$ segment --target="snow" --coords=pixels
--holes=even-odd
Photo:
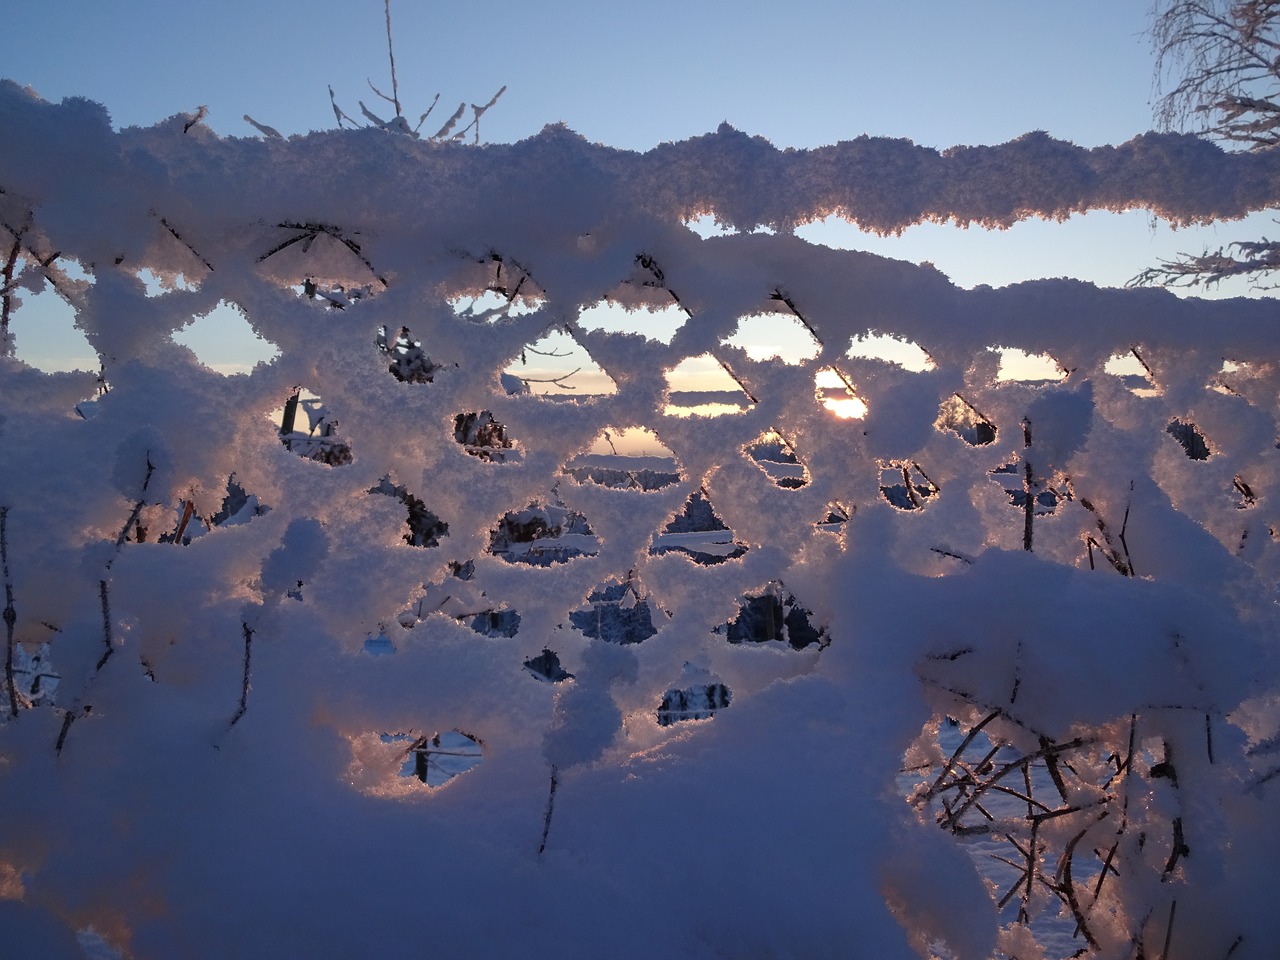
[[[1280,929],[1270,902],[1280,698],[1275,679],[1279,377],[1274,299],[1208,301],[1059,280],[962,291],[933,268],[805,243],[787,231],[834,212],[883,233],[926,219],[995,225],[1092,209],[1147,209],[1178,224],[1239,216],[1273,202],[1277,156],[1227,153],[1191,137],[1145,134],[1119,146],[1081,149],[1034,132],[1008,144],[938,151],[869,136],[812,151],[783,150],[730,128],[638,154],[592,144],[558,126],[519,144],[472,147],[363,128],[283,138],[221,139],[185,116],[113,134],[103,108],[79,98],[52,105],[7,82],[1,92],[0,217],[22,292],[55,285],[101,364],[101,373],[42,373],[23,362],[20,328],[0,358],[0,526],[14,685],[0,712],[0,935],[32,955],[154,957],[463,956],[916,957],[1054,956],[1086,946],[1094,957],[1128,957],[1136,940],[1179,956],[1267,957]],[[1030,849],[1035,896],[999,904],[972,855],[981,799],[1015,783],[1035,797],[991,809],[990,850]],[[205,365],[182,343],[193,318],[216,319],[223,304],[279,352],[230,377]],[[513,358],[550,338],[601,368],[610,391],[521,389]],[[797,335],[765,351],[743,327],[764,304]],[[459,757],[424,781],[404,766],[437,739]],[[1073,937],[1063,864],[1079,878],[1091,941]],[[1009,352],[1047,357],[1056,380],[1008,378]],[[990,767],[954,744],[977,727],[997,751]],[[296,395],[311,420],[281,441],[282,410]],[[738,232],[701,237],[684,224],[707,213]],[[1191,458],[1172,424],[1194,425],[1206,456]],[[660,483],[621,482],[638,469],[662,474]]]

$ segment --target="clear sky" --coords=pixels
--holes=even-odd
[[[724,121],[785,146],[812,146],[868,134],[907,137],[927,146],[1000,142],[1037,128],[1084,145],[1119,142],[1148,127],[1151,67],[1145,2],[1084,0],[1069,4],[1028,3],[1024,0],[919,0],[910,4],[792,0],[788,3],[650,0],[642,4],[589,0],[544,0],[540,3],[392,0],[399,86],[407,114],[418,115],[439,91],[442,104],[484,100],[505,83],[509,92],[486,121],[485,139],[511,142],[532,135],[548,122],[563,121],[589,139],[635,150],[708,132]],[[383,0],[226,0],[202,5],[157,0],[67,1],[9,13],[2,74],[33,86],[48,99],[81,94],[106,103],[118,126],[144,125],[207,103],[210,126],[222,134],[250,134],[245,112],[287,134],[333,126],[326,85],[355,113],[357,97],[371,102],[366,79],[389,88]]]
[[[548,123],[562,122],[591,140],[635,150],[712,131],[723,121],[782,146],[810,147],[867,134],[909,138],[925,146],[1000,143],[1037,128],[1084,146],[1122,142],[1151,127],[1152,71],[1148,4],[1137,0],[1080,0],[1066,5],[1007,0],[921,0],[908,4],[795,0],[788,2],[545,0],[540,3],[391,0],[397,73],[404,113],[415,120],[438,91],[442,99],[426,128],[464,101],[483,103],[504,83],[509,90],[483,120],[483,140],[509,143],[533,135]],[[200,5],[157,0],[65,0],[61,4],[19,7],[7,15],[0,74],[33,87],[47,100],[79,95],[105,103],[118,127],[147,124],[207,104],[209,126],[222,135],[256,135],[244,113],[287,134],[334,127],[327,86],[349,114],[358,115],[357,99],[380,111],[367,80],[390,92],[383,0],[224,0]],[[806,228],[807,238],[916,261],[929,259],[962,286],[1066,275],[1117,286],[1161,257],[1258,236],[1273,224],[1264,214],[1245,224],[1172,232],[1140,212],[1119,215],[1097,212],[1060,224],[1033,222],[995,233],[924,224],[891,239],[868,236],[842,224]],[[1240,283],[1216,293],[1248,293]]]

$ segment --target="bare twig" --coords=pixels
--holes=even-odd
[[[102,579],[99,583],[99,589],[103,628],[103,637],[105,649],[95,668],[95,674],[103,669],[115,651],[110,610],[108,580]]]
[[[401,116],[401,107],[398,98],[398,86],[396,74],[396,68],[392,43],[392,29],[390,9],[390,0],[384,0],[387,41],[392,87],[392,97],[388,98],[394,105],[397,117]]]
[[[1163,947],[1161,953],[1161,960],[1168,960],[1178,900],[1175,899],[1171,902],[1169,915]]]
[[[183,536],[190,520],[194,513],[194,499],[188,499],[183,502],[183,513],[179,524],[174,534],[174,543],[181,544]]]
[[[296,243],[302,243],[302,253],[307,252],[314,241],[322,234],[329,236],[346,246],[384,287],[388,286],[386,279],[380,275],[363,252],[359,244],[345,236],[340,228],[331,225],[315,222],[284,222],[277,224],[278,228],[300,231],[300,233],[281,242],[257,258],[257,262],[261,263]]]
[[[0,275],[3,284],[0,288],[0,348],[5,356],[11,352],[8,346],[8,333],[12,308],[12,292],[14,288],[14,275],[16,264],[22,247],[20,234],[15,239],[11,248],[5,260],[3,270]]]
[[[189,242],[185,240],[169,222],[165,218],[161,217],[160,222],[163,227],[179,242],[184,246],[211,272],[214,270],[213,265],[194,248]]]
[[[247,710],[247,703],[250,687],[252,642],[254,634],[253,629],[246,623],[242,622],[244,642],[242,686],[238,707],[230,722],[229,727],[234,727],[239,720],[244,716]]]
[[[547,378],[535,378],[521,377],[517,378],[524,384],[536,383],[544,383],[553,384],[563,389],[572,390],[576,388],[566,383],[567,380],[581,371],[581,366],[568,373],[557,377]]]
[[[1190,854],[1190,850],[1184,839],[1184,832],[1181,817],[1175,817],[1172,824],[1172,834],[1171,849],[1169,857],[1162,872],[1162,882],[1170,879],[1177,864],[1180,859]]]
[[[952,754],[933,784],[921,799],[921,803],[926,802],[935,795],[960,758],[968,747],[987,725],[1002,715],[1002,711],[994,710],[981,721],[971,728],[961,743]]]
[[[463,139],[469,131],[474,130],[474,143],[478,145],[480,136],[479,127],[480,119],[486,111],[494,105],[507,89],[504,84],[487,103],[483,105],[471,104],[473,112],[473,120],[468,126],[454,135],[454,139]]]
[[[0,510],[0,565],[3,569],[5,593],[5,605],[3,617],[6,628],[6,642],[5,679],[8,691],[10,712],[11,717],[17,717],[19,707],[14,674],[14,659],[16,647],[15,628],[17,618],[14,600],[14,592],[8,562],[7,519],[9,507],[4,505]]]
[[[58,732],[58,738],[54,745],[54,754],[60,756],[67,741],[67,736],[73,723],[82,717],[86,717],[94,711],[88,704],[84,704],[80,710],[63,710],[63,725]]]
[[[1072,872],[1075,849],[1092,828],[1108,817],[1109,812],[1104,810],[1099,817],[1075,834],[1066,846],[1060,862],[1059,873],[1064,897],[1076,921],[1076,935],[1082,933],[1090,946],[1096,949],[1099,945],[1087,922],[1087,912],[1081,908],[1076,892]]]
[[[1032,551],[1033,535],[1034,511],[1035,500],[1033,495],[1034,481],[1034,469],[1029,459],[1024,452],[1024,521],[1023,546],[1025,551]],[[1032,441],[1031,424],[1025,417],[1022,422],[1024,441],[1024,450],[1030,449]]]
[[[558,783],[558,770],[556,766],[552,765],[550,773],[549,791],[547,805],[544,817],[544,824],[538,854],[540,858],[546,847],[554,809],[554,801]]]
[[[117,537],[115,543],[117,553],[126,541],[130,529],[136,526],[142,510],[146,503],[145,494],[155,470],[148,451],[146,462],[146,471],[141,489],[143,495],[136,502],[129,516]],[[108,571],[114,562],[114,555],[107,563]],[[143,535],[139,529],[139,538]]]
[[[1123,576],[1131,577],[1136,576],[1125,537],[1131,504],[1126,504],[1122,525],[1118,538],[1121,546],[1116,548],[1108,525],[1093,503],[1087,497],[1080,497],[1079,501],[1084,508],[1093,514],[1096,526],[1104,542],[1100,542],[1090,535],[1085,537],[1090,553],[1090,566],[1093,570],[1092,550],[1096,547],[1111,566]]]
[[[187,119],[183,127],[183,134],[188,133],[190,129],[203,121],[208,114],[208,109],[207,105],[201,105],[191,114],[187,115]]]

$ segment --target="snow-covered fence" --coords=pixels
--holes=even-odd
[[[0,933],[47,956],[77,955],[72,932],[89,928],[128,956],[409,955],[426,945],[442,956],[981,956],[1268,957],[1274,938],[1275,627],[1278,349],[1274,300],[1208,302],[1062,280],[962,291],[931,267],[805,244],[786,228],[833,212],[882,231],[933,217],[1000,225],[1021,217],[1140,206],[1181,222],[1236,215],[1277,202],[1280,168],[1269,154],[1230,155],[1189,137],[1153,136],[1090,151],[1034,134],[1004,146],[940,152],[867,137],[821,150],[785,153],[731,130],[637,155],[593,145],[560,128],[517,145],[468,148],[361,130],[282,140],[224,140],[185,118],[117,133],[87,100],[51,104],[0,86],[0,211],[5,329],[22,296],[50,284],[73,306],[102,371],[51,375],[0,357],[0,525],[8,643],[1,748]],[[231,304],[280,354],[247,374],[223,377],[172,337],[220,304]],[[1018,379],[1015,351],[1051,359],[1049,380]],[[709,212],[740,232],[703,239],[685,223]]]

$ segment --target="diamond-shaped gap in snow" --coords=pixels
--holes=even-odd
[[[126,537],[128,542],[141,542],[151,540],[161,543],[174,543],[185,546],[215,527],[243,525],[270,511],[270,507],[260,504],[256,495],[248,494],[232,474],[227,480],[223,497],[217,510],[200,517],[195,498],[178,499],[170,510],[157,505],[144,512]]]
[[[269,415],[287,449],[303,458],[334,466],[349,464],[353,458],[349,443],[339,435],[337,421],[325,406],[320,396],[304,388],[299,388],[286,399],[284,405]]]
[[[522,510],[507,512],[490,532],[489,552],[509,563],[545,567],[567,562],[580,557],[597,555],[599,543],[585,517],[553,498],[549,503],[534,502]]]
[[[1020,510],[1025,511],[1029,495],[1031,501],[1033,514],[1039,516],[1054,513],[1060,502],[1075,499],[1068,478],[1060,474],[1044,478],[1034,473],[1027,478],[1024,462],[1016,455],[1013,460],[989,471],[989,475],[1004,491],[1010,504]]]
[[[479,738],[458,730],[452,730],[430,736],[416,737],[402,733],[380,735],[381,742],[389,744],[410,744],[405,750],[405,759],[399,771],[401,777],[412,777],[431,787],[441,787],[456,777],[473,769],[481,763],[483,758],[483,743]]]
[[[561,471],[579,484],[593,483],[612,488],[647,492],[661,489],[682,480],[681,467],[674,454],[650,429],[634,426],[621,429],[609,428],[602,431],[587,449],[570,459]]]
[[[906,511],[922,509],[927,501],[939,493],[941,489],[924,472],[919,465],[913,461],[896,460],[880,463],[880,494],[895,508]]]
[[[387,362],[387,370],[396,380],[404,383],[421,384],[434,382],[435,373],[443,366],[434,361],[425,350],[421,340],[416,339],[408,326],[400,326],[393,337],[387,326],[381,325],[375,334],[375,343]]]
[[[520,613],[503,605],[474,613],[467,617],[459,617],[460,621],[464,619],[475,633],[492,638],[511,638],[517,634],[521,620]]]
[[[585,331],[602,331],[606,333],[634,334],[669,345],[677,332],[689,318],[682,308],[673,302],[663,306],[645,304],[633,307],[625,305],[612,299],[603,299],[583,309],[579,312],[578,325]]]
[[[910,372],[923,372],[937,368],[936,364],[926,351],[914,342],[884,334],[866,334],[852,338],[846,356],[858,359],[873,359],[897,365]]]
[[[558,400],[614,395],[617,391],[616,384],[573,337],[564,331],[557,329],[549,332],[537,341],[524,347],[504,371],[505,376],[513,378],[523,384],[531,394],[540,398]]]
[[[495,323],[506,319],[518,317],[541,309],[545,302],[544,298],[518,295],[513,297],[493,289],[488,289],[476,295],[460,295],[449,299],[450,307],[459,318],[478,323]]]
[[[155,271],[148,267],[142,267],[136,274],[139,280],[143,283],[146,295],[150,298],[159,297],[171,292],[193,292],[199,289],[200,281],[189,278],[183,272],[169,273]]]
[[[703,213],[686,218],[682,224],[703,239],[714,237],[733,236],[744,232],[735,227],[721,221],[712,213]],[[774,228],[764,225],[758,225],[744,233],[773,235],[777,232]]]
[[[1151,372],[1136,349],[1113,355],[1104,364],[1104,372],[1120,379],[1124,387],[1138,397],[1151,397],[1160,395],[1162,391],[1155,382]]]
[[[407,630],[431,617],[442,617],[454,620],[486,635],[490,626],[504,627],[508,622],[498,618],[494,621],[476,620],[495,611],[500,614],[508,609],[505,605],[490,598],[475,579],[475,564],[473,560],[462,561],[449,561],[443,576],[423,584],[422,592],[397,614],[396,621]],[[515,615],[513,624],[518,627],[519,616]]]
[[[234,473],[227,478],[225,495],[222,500],[219,510],[207,519],[208,526],[234,526],[248,523],[257,517],[270,512],[270,507],[261,503],[257,495],[249,492],[240,484]]]
[[[729,371],[721,361],[709,353],[694,357],[687,357],[675,366],[665,371],[667,386],[667,403],[663,411],[665,415],[682,417],[695,416],[714,417],[742,412],[750,407],[755,401]]]
[[[1212,451],[1205,436],[1194,422],[1174,418],[1167,424],[1166,432],[1176,440],[1190,460],[1208,460],[1212,456]]]
[[[843,419],[861,419],[867,414],[868,406],[857,394],[856,388],[850,378],[836,368],[828,366],[818,370],[815,375],[815,401],[837,417]]]
[[[712,213],[704,213],[697,216],[688,217],[683,223],[686,227],[703,239],[713,237],[734,235],[738,233],[737,229],[719,221]]]
[[[558,654],[545,646],[540,654],[524,661],[523,666],[532,676],[541,681],[555,684],[573,678],[573,674],[564,669],[559,658]]]
[[[732,692],[724,682],[703,667],[686,662],[679,681],[665,692],[656,713],[658,726],[668,726],[680,722],[709,719],[732,703]]]
[[[747,593],[740,599],[738,616],[716,628],[714,632],[723,635],[730,644],[783,642],[796,651],[812,646],[822,649],[831,641],[825,627],[815,627],[812,622],[812,612],[799,604],[796,598],[781,581],[776,580],[767,582],[759,591]]]
[[[383,288],[381,284],[375,281],[361,284],[351,285],[321,282],[308,277],[290,287],[297,296],[319,307],[331,309],[347,309],[376,296]]]
[[[654,259],[646,254],[640,254],[634,259],[631,274],[606,293],[602,299],[582,306],[577,323],[582,330],[638,335],[657,342],[671,344],[675,334],[688,320],[689,314],[676,295],[666,284],[665,275]]]
[[[10,304],[17,302],[16,307],[11,306],[8,329],[16,358],[34,368],[45,372],[96,371],[102,366],[98,355],[76,324],[76,310],[60,295],[47,280],[42,280],[36,294],[23,289],[10,294]]]
[[[745,447],[744,451],[776,486],[786,489],[798,489],[807,485],[810,479],[807,469],[797,456],[791,443],[776,429],[771,429]]]
[[[438,546],[440,538],[448,535],[448,525],[431,511],[422,500],[410,493],[404,484],[394,484],[389,476],[384,476],[378,484],[369,489],[369,494],[379,494],[394,497],[406,508],[407,517],[401,537],[407,545],[426,548]]]
[[[1240,396],[1249,399],[1256,397],[1265,398],[1260,402],[1269,403],[1276,391],[1277,376],[1273,366],[1265,362],[1235,360],[1223,357],[1221,368],[1207,383],[1206,388],[1216,393],[1228,396]]]
[[[508,435],[504,424],[496,420],[489,410],[456,414],[453,423],[453,438],[462,446],[466,453],[484,461],[498,463],[515,463],[521,460],[521,451]]]
[[[723,344],[743,350],[752,361],[778,359],[789,365],[798,365],[819,355],[822,346],[796,315],[785,308],[764,310],[740,317],[734,334],[723,340]]]
[[[261,337],[252,329],[242,308],[226,300],[221,300],[211,311],[194,317],[180,330],[174,333],[172,338],[175,343],[188,348],[202,365],[225,376],[250,372],[259,363],[269,363],[281,355],[278,347],[272,342]]]
[[[1030,354],[1020,348],[1002,347],[990,347],[991,350],[999,355],[1000,360],[995,382],[1000,383],[1014,382],[1028,384],[1039,384],[1062,381],[1066,376],[1066,371],[1051,357],[1046,354]]]
[[[546,295],[522,265],[491,250],[487,255],[480,257],[468,257],[445,284],[446,297],[450,306],[459,318],[476,323],[496,323],[540,310],[546,304]]]
[[[832,501],[827,505],[825,518],[815,523],[815,527],[819,530],[840,537],[844,532],[846,526],[855,510],[854,506]]]
[[[635,579],[629,577],[625,580],[611,580],[596,587],[587,598],[587,605],[569,613],[570,622],[587,637],[624,645],[640,643],[657,633],[652,617],[653,609],[646,594]]]
[[[949,429],[971,446],[983,446],[995,441],[998,431],[996,425],[963,396],[957,393],[943,400],[939,408],[939,414],[933,426],[942,433]]]
[[[696,563],[703,565],[712,565],[739,558],[749,550],[748,545],[736,540],[733,532],[715,511],[705,490],[699,490],[690,495],[680,511],[673,515],[661,531],[655,534],[649,551],[652,556],[673,552],[683,553]]]
[[[299,283],[313,282],[320,290],[357,290],[367,285],[380,289],[387,285],[364,252],[358,234],[319,223],[275,224],[275,233],[261,241],[266,249],[257,257],[257,269],[261,276],[283,287],[296,289]]]

